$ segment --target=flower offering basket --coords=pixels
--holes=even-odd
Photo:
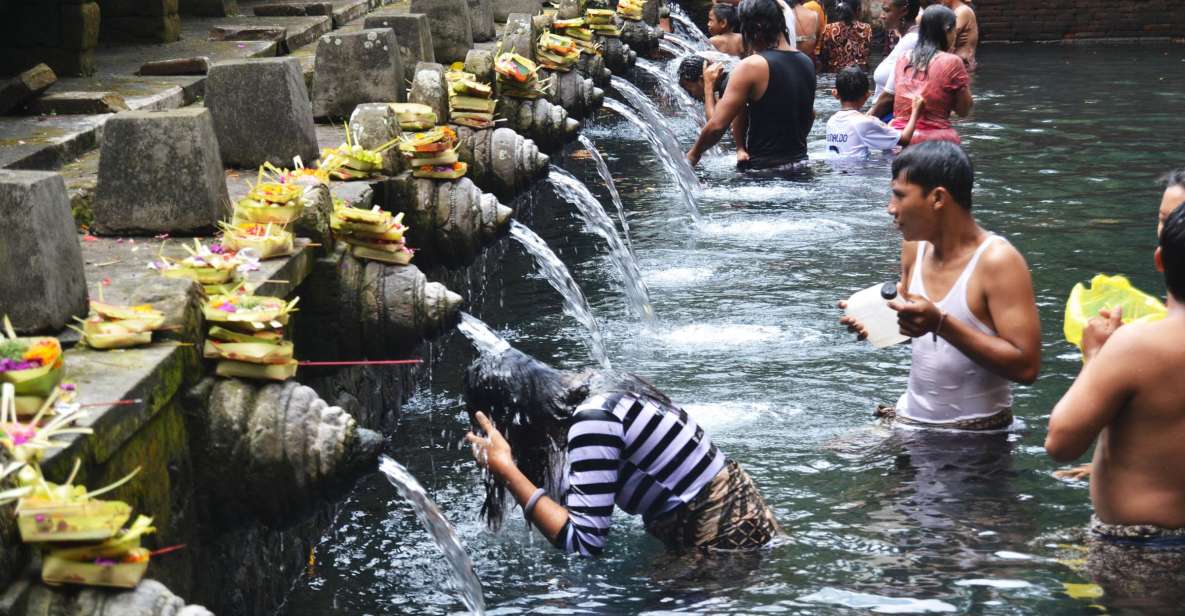
[[[17,506],[18,526],[22,540],[27,543],[71,541],[100,541],[111,537],[121,529],[131,515],[131,506],[121,501],[85,500],[76,502],[62,501],[26,496],[19,501]]]
[[[44,554],[42,568],[42,580],[47,584],[74,584],[121,588],[134,588],[145,575],[150,561],[148,549],[137,547],[128,551],[127,558],[131,562],[95,561],[82,562],[65,558],[52,551]]]
[[[7,335],[0,335],[0,383],[10,383],[14,387],[17,413],[21,415],[31,414],[41,407],[42,403],[61,382],[63,374],[62,348],[58,340],[52,337],[17,337],[7,317],[3,320]]]

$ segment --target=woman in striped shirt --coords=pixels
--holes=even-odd
[[[726,458],[694,420],[650,384],[635,376],[589,372],[573,375],[560,372],[512,348],[498,355],[480,358],[467,373],[467,403],[483,436],[471,431],[467,436],[479,464],[491,471],[484,512],[494,528],[500,522],[507,490],[523,508],[525,517],[562,550],[597,556],[605,546],[614,507],[643,518],[647,530],[673,549],[749,549],[761,547],[782,531],[749,476],[734,462]],[[487,413],[496,418],[505,435],[496,428]]]

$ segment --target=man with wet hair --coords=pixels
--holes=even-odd
[[[707,26],[708,34],[712,37],[708,40],[718,51],[733,56],[740,57],[744,55],[744,45],[740,31],[740,23],[736,8],[732,4],[717,3],[712,5],[708,17]]]
[[[906,148],[892,163],[892,193],[887,209],[903,236],[899,298],[888,305],[897,312],[901,333],[912,338],[912,361],[907,389],[893,408],[881,407],[876,414],[884,420],[919,427],[970,430],[1001,430],[1012,424],[1011,382],[1033,383],[1040,368],[1040,328],[1030,272],[1022,254],[1006,240],[981,228],[972,214],[973,165],[964,150],[948,142],[927,142]],[[839,321],[864,338],[868,334],[860,323],[846,316]]]
[[[814,119],[813,107],[816,82],[813,61],[790,46],[782,12],[776,0],[743,0],[740,6],[741,34],[751,55],[739,62],[732,71],[722,98],[686,158],[695,166],[704,152],[716,144],[731,124],[734,135],[745,137],[738,141],[737,164],[739,168],[762,170],[769,172],[791,172],[799,170],[807,157],[806,139]]]
[[[1116,310],[1105,323],[1094,322],[1082,340],[1084,364],[1077,378],[1051,413],[1044,449],[1058,462],[1069,462],[1081,456],[1094,444],[1090,491],[1094,509],[1088,537],[1087,570],[1111,597],[1165,600],[1180,604],[1185,598],[1185,477],[1179,470],[1185,462],[1185,382],[1180,379],[1180,367],[1185,361],[1185,198],[1163,220],[1154,260],[1167,285],[1167,316],[1161,321],[1118,325],[1122,315]]]

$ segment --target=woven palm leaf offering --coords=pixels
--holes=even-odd
[[[244,222],[232,223],[220,222],[222,233],[220,244],[225,248],[239,252],[247,250],[262,260],[292,255],[294,251],[294,235],[280,224]]]
[[[587,9],[585,18],[588,28],[596,35],[619,38],[621,34],[620,30],[616,24],[614,18],[614,11],[606,9]]]
[[[292,343],[284,339],[284,327],[300,298],[288,302],[280,298],[242,294],[212,296],[204,308],[205,320],[212,325],[203,348],[203,355],[208,359],[219,360],[215,371],[219,376],[283,381],[294,377],[297,367]]]
[[[148,304],[133,306],[121,306],[93,300],[90,303],[91,314],[84,320],[79,318],[82,328],[70,326],[81,334],[86,345],[95,349],[111,349],[126,348],[148,344],[152,342],[152,333],[164,325],[165,315]]]
[[[277,168],[265,162],[259,169],[257,180],[245,197],[237,201],[234,208],[234,222],[251,222],[259,224],[271,224],[286,225],[297,219],[303,212],[304,203],[302,199],[303,187],[295,181],[295,176],[289,171]]]
[[[643,18],[643,7],[645,0],[619,0],[617,7],[617,15],[624,19],[635,21],[641,21]]]
[[[63,366],[62,348],[56,337],[18,337],[7,315],[3,320],[3,330],[0,334],[0,383],[10,384],[14,387],[17,407],[21,413],[32,413],[55,390],[62,380]]]
[[[144,576],[150,562],[151,551],[141,546],[140,538],[155,531],[150,517],[139,515],[129,528],[118,530],[114,535],[100,543],[57,549],[47,549],[43,556],[42,567],[42,580],[48,584],[72,584],[124,588],[134,588]]]
[[[419,178],[446,179],[456,179],[464,176],[467,171],[467,164],[458,161],[458,156],[454,148],[458,140],[456,132],[451,127],[441,126],[427,131],[402,137],[399,143],[400,152],[408,159],[413,171],[413,176]]]
[[[94,433],[91,428],[76,426],[76,422],[84,417],[81,407],[73,402],[73,392],[68,392],[60,387],[54,389],[39,406],[29,421],[22,423],[17,409],[15,389],[11,383],[5,383],[0,386],[0,445],[15,462],[34,465],[41,460],[46,450],[66,446],[69,442],[55,439],[63,436]]]
[[[393,216],[390,212],[382,210],[377,206],[369,210],[349,207],[336,209],[331,219],[331,226],[337,239],[348,244],[352,253],[355,257],[399,265],[407,265],[415,254],[407,247],[404,240],[407,228],[402,224],[403,213]]]
[[[401,129],[405,131],[421,131],[430,129],[436,125],[438,119],[433,109],[428,105],[417,103],[390,103],[389,106],[394,113]]]
[[[536,56],[539,61],[539,66],[546,69],[563,72],[570,72],[579,60],[581,51],[572,38],[546,32],[539,37],[536,47]]]
[[[589,27],[585,17],[563,20],[555,20],[552,24],[552,30],[557,34],[570,38],[574,46],[582,52],[592,55],[600,55],[601,47],[595,42],[593,30]]]
[[[327,172],[328,176],[333,179],[346,181],[369,179],[381,173],[383,162],[382,153],[400,142],[398,137],[384,143],[373,149],[368,149],[352,142],[350,127],[348,122],[345,126],[345,143],[335,148],[322,148],[319,168]]]
[[[494,68],[497,75],[497,79],[500,95],[523,99],[537,99],[546,95],[551,86],[549,80],[540,80],[537,73],[538,67],[534,62],[518,54],[510,53],[501,53],[495,60]]]
[[[172,259],[163,254],[163,244],[157,261],[150,262],[148,267],[158,271],[165,277],[191,279],[206,287],[207,292],[216,291],[220,285],[233,285],[242,278],[240,273],[258,268],[258,259],[239,254],[216,243],[205,246],[195,237],[192,248],[186,244],[181,245],[190,255],[181,259]]]
[[[453,123],[480,130],[494,127],[494,113],[497,102],[493,97],[492,85],[478,81],[473,74],[461,71],[451,71],[445,74],[449,84],[450,119]]]

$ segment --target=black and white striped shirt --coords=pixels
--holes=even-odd
[[[631,514],[641,514],[647,522],[693,499],[725,465],[725,457],[683,409],[662,404],[648,397],[618,392],[592,396],[576,409],[568,435],[568,472],[564,503],[569,513],[569,520],[556,538],[557,547],[584,555],[595,555],[601,552],[607,537],[614,505]]]

